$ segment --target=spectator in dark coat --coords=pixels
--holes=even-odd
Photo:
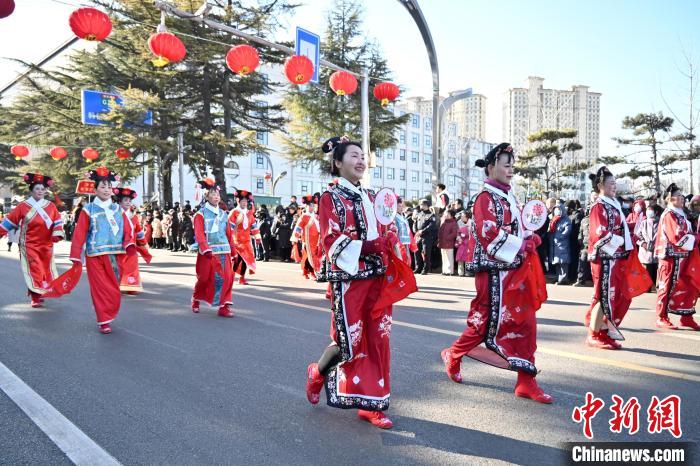
[[[277,247],[277,251],[282,262],[291,262],[291,237],[293,225],[293,214],[291,214],[289,210],[286,210],[276,215],[271,227],[271,234],[275,239]]]
[[[430,204],[426,199],[420,201],[420,211],[417,216],[413,228],[415,237],[418,247],[418,253],[416,255],[416,268],[414,271],[426,275],[430,272],[432,264],[432,251],[436,241],[438,228],[435,216],[430,210]]]

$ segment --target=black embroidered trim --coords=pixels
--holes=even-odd
[[[337,394],[338,376],[338,370],[342,366],[342,362],[348,361],[352,358],[350,340],[345,323],[345,316],[342,289],[342,283],[335,282],[331,284],[333,296],[332,314],[336,333],[336,343],[340,350],[341,362],[332,368],[330,370],[326,376],[325,384],[327,404],[330,406],[345,409],[364,409],[372,411],[382,411],[388,409],[390,401],[389,396],[384,399],[379,400],[367,399],[356,396],[343,396]]]
[[[622,334],[614,320],[612,307],[611,309],[609,298],[610,294],[609,284],[611,277],[611,262],[616,259],[599,258],[601,265],[601,274],[599,298],[599,304],[607,321],[607,325],[613,327],[622,337]]]
[[[350,244],[352,240],[350,238],[346,237],[338,244],[331,257],[331,263],[334,264],[336,263],[339,256],[346,247]]]
[[[599,201],[605,210],[608,223],[608,230],[611,234],[611,236],[606,240],[601,240],[599,244],[594,248],[592,254],[588,255],[591,261],[598,258],[605,259],[610,259],[627,258],[631,253],[623,248],[623,251],[614,253],[612,256],[607,254],[603,251],[599,249],[612,240],[612,236],[613,232],[622,230],[620,235],[624,237],[624,227],[614,228],[612,223],[614,218],[613,207],[605,202]],[[626,220],[622,219],[623,223]]]
[[[676,286],[679,281],[680,269],[682,259],[677,257],[673,257],[672,271],[670,284],[668,294],[668,298],[665,305],[667,313],[684,316],[685,315],[692,315],[696,313],[695,309],[684,309],[670,310],[670,301]]]
[[[484,249],[479,241],[477,229],[473,228],[472,234],[475,244],[473,261],[465,263],[466,270],[473,272],[477,272],[497,270],[511,270],[519,268],[522,263],[522,257],[518,254],[512,264],[489,259],[488,254]],[[485,189],[478,196],[485,194],[490,196],[495,208],[497,228],[501,229],[504,225],[504,211],[499,199],[497,199],[495,194]],[[516,218],[510,225],[514,224],[516,228],[519,226]],[[502,241],[505,242],[507,239],[507,234]],[[499,244],[496,248],[500,248],[503,244]]]

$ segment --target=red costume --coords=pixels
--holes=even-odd
[[[133,232],[129,221],[122,209],[109,198],[103,201],[97,198],[83,207],[74,229],[70,257],[73,262],[80,263],[82,254],[85,248],[85,260],[91,295],[98,323],[102,333],[110,333],[112,328],[108,325],[117,317],[121,305],[120,279],[123,272],[121,255],[136,255]],[[98,186],[102,181],[110,183],[118,180],[117,175],[103,166],[87,174]]]
[[[590,346],[608,349],[617,349],[621,345],[616,341],[625,340],[618,328],[622,322],[629,308],[632,298],[646,291],[651,284],[648,275],[639,262],[632,240],[631,234],[618,201],[601,195],[590,210],[588,258],[590,262],[595,291],[591,304],[585,316],[585,321],[590,330],[587,342]]]
[[[700,273],[699,261],[697,249],[697,236],[693,233],[691,225],[682,209],[669,206],[660,217],[659,226],[654,252],[659,262],[657,278],[657,327],[675,328],[668,318],[668,313],[681,315],[681,324],[697,329],[697,325],[691,316],[695,313],[695,306],[698,296],[697,280],[692,279]]]
[[[210,305],[219,307],[218,314],[223,317],[233,317],[234,313],[229,307],[232,303],[232,289],[234,278],[234,272],[232,266],[232,257],[235,253],[235,247],[232,229],[226,212],[218,206],[206,202],[193,217],[193,225],[197,250],[196,272],[197,278],[192,297],[192,310],[196,313],[200,312],[199,301],[204,301]],[[213,180],[205,179],[198,184],[207,190],[218,189]]]
[[[319,374],[317,364],[309,365],[309,384],[307,388],[307,395],[312,403],[318,403],[318,392],[325,383],[328,405],[341,408],[359,408],[361,417],[380,427],[390,427],[390,420],[373,412],[382,411],[389,407],[390,393],[390,339],[392,319],[392,305],[375,308],[384,286],[382,277],[386,269],[380,250],[369,247],[383,240],[380,236],[381,227],[376,220],[373,208],[374,193],[353,185],[342,177],[338,183],[322,194],[320,201],[320,217],[321,241],[324,253],[325,279],[331,283],[332,293],[331,305],[332,311],[331,338],[333,342],[327,350],[338,353],[324,374]]]
[[[447,349],[443,350],[442,356],[448,375],[453,381],[461,383],[460,365],[461,359],[465,355],[498,367],[518,371],[518,383],[515,390],[517,396],[530,398],[543,403],[552,403],[552,398],[541,390],[535,382],[535,357],[537,333],[536,313],[547,298],[544,277],[535,249],[539,238],[530,234],[527,238],[521,223],[521,213],[516,199],[510,191],[510,186],[488,179],[482,191],[477,197],[473,206],[474,234],[474,246],[466,264],[467,269],[475,273],[476,297],[472,300],[467,319],[467,325],[461,336]],[[494,148],[480,164],[484,166],[495,164],[503,153],[512,158],[512,147],[507,143],[502,143]]]
[[[14,230],[19,230],[20,264],[31,301],[32,307],[41,307],[41,296],[46,293],[50,283],[56,278],[57,274],[53,258],[53,243],[59,241],[64,237],[62,220],[57,208],[52,202],[42,199],[38,201],[31,197],[16,206],[0,223],[0,238]],[[39,174],[28,173],[23,177],[32,190],[38,183],[49,188],[53,183],[50,177]]]
[[[301,242],[302,248],[301,257],[294,258],[301,264],[303,276],[308,279],[310,274],[315,279],[321,268],[321,258],[319,222],[318,217],[315,212],[307,211],[299,217],[293,231],[292,243]],[[320,194],[316,193],[315,195],[307,195],[302,198],[302,202],[306,205],[318,205]],[[298,249],[294,243],[291,251],[293,257]]]
[[[120,281],[120,291],[131,294],[135,294],[143,290],[139,268],[138,255],[124,255],[120,256],[122,268],[122,273]],[[148,243],[145,233],[142,227],[140,217],[132,210],[130,209],[124,212],[130,224],[133,234],[137,250],[142,257],[149,263],[151,259],[150,254],[147,249]],[[123,198],[128,197],[134,200],[137,196],[136,192],[129,188],[115,188],[114,191],[117,203],[120,203]]]
[[[233,229],[233,241],[235,245],[234,264],[234,272],[240,275],[240,284],[247,284],[245,277],[246,270],[250,270],[251,275],[255,273],[256,268],[255,253],[251,239],[254,238],[256,244],[261,244],[261,238],[258,226],[254,215],[253,200],[253,194],[244,190],[239,190],[234,194],[239,200],[245,198],[248,202],[247,208],[243,209],[239,206],[229,212],[229,221]]]

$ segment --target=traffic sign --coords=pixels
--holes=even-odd
[[[303,55],[307,57],[312,61],[314,69],[313,76],[310,81],[314,83],[319,83],[320,53],[320,36],[302,28],[298,27],[296,29],[296,44],[295,51],[296,55]]]
[[[109,122],[103,119],[104,115],[108,114],[113,106],[121,106],[123,102],[121,97],[118,94],[93,90],[83,89],[81,95],[81,120],[83,124],[92,125],[109,125]],[[144,117],[144,124],[149,125],[153,125],[153,116],[151,111],[148,111]]]

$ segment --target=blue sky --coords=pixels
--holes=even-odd
[[[683,48],[694,58],[700,68],[700,1],[684,0],[653,1],[647,0],[583,1],[561,0],[516,1],[512,0],[422,0],[420,4],[431,29],[438,52],[442,92],[468,87],[487,96],[487,139],[498,142],[501,138],[502,96],[507,88],[524,86],[528,75],[545,77],[545,87],[568,88],[575,84],[589,85],[592,92],[601,92],[601,150],[607,155],[617,150],[609,138],[622,134],[620,123],[624,115],[660,110],[669,113],[661,97],[661,92],[676,112],[687,118],[687,83],[677,70],[683,63]],[[407,89],[406,95],[430,95],[432,86],[429,66],[420,35],[406,10],[395,0],[364,1],[367,34],[380,44],[395,74],[395,81]],[[36,60],[71,36],[66,19],[74,8],[47,0],[18,0],[14,15],[0,21],[0,56]],[[328,0],[308,0],[288,22],[289,30],[281,33],[281,37],[292,38],[295,25],[320,32],[324,29],[324,14],[332,3]],[[0,65],[0,84],[4,84],[16,74],[16,67],[3,61]],[[75,0],[64,0],[68,3],[77,4]]]

